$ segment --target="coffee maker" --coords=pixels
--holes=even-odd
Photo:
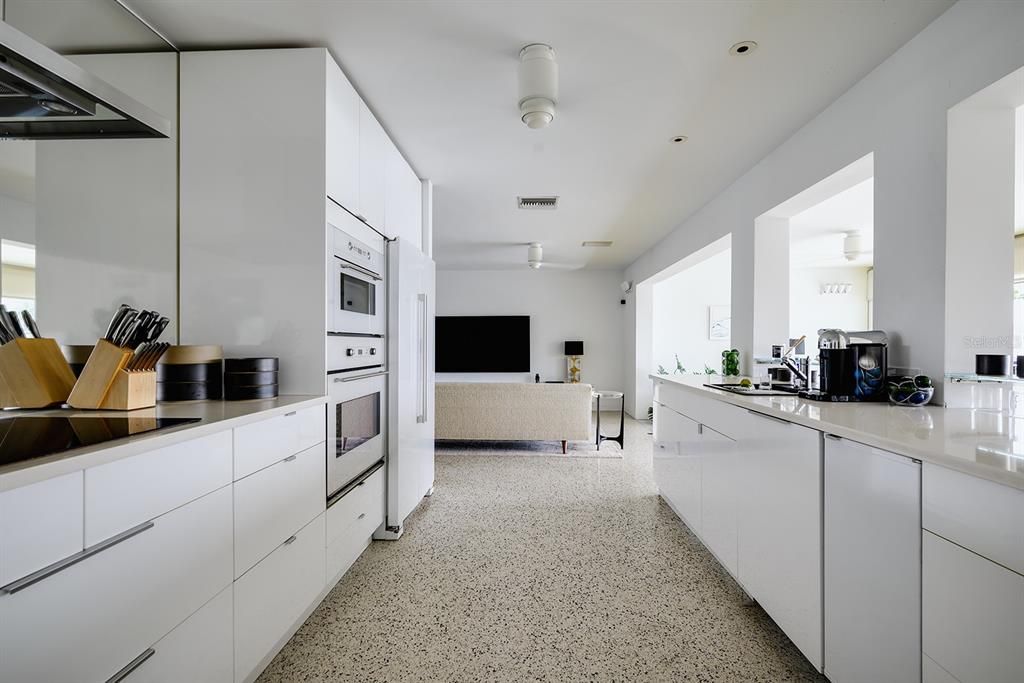
[[[840,402],[886,401],[887,351],[887,337],[885,332],[877,330],[863,331],[847,331],[836,329],[819,329],[819,389],[800,392],[801,397],[816,400]]]

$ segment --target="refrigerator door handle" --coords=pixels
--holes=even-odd
[[[418,398],[419,408],[417,412],[417,423],[422,424],[428,422],[427,407],[428,402],[427,391],[427,328],[429,323],[428,318],[427,293],[419,293],[417,297],[418,307],[418,332],[417,349],[419,357],[419,374],[418,379],[419,387]]]

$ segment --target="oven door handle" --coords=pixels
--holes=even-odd
[[[385,376],[389,374],[389,371],[383,371],[374,373],[352,377],[342,377],[336,376],[332,379],[334,383],[341,383],[357,381],[381,376]]]
[[[341,262],[339,266],[342,269],[353,270],[366,276],[371,278],[376,281],[382,281],[382,278],[374,272],[350,262],[337,256],[334,257]]]

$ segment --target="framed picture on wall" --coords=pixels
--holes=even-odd
[[[708,306],[709,314],[708,338],[711,340],[723,340],[728,341],[731,336],[731,311],[730,306],[713,306]]]

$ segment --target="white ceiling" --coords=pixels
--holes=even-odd
[[[864,267],[873,265],[873,202],[874,178],[861,182],[797,214],[790,218],[791,266],[796,267],[834,267],[857,266]],[[860,233],[862,240],[862,254],[852,261],[846,260],[843,253],[844,238],[846,233]]]
[[[435,187],[435,259],[445,268],[525,268],[525,242],[542,241],[548,261],[615,269],[628,264],[897,49],[953,3],[949,0],[887,0],[603,1],[465,1],[131,0],[132,6],[184,48],[327,45],[420,176],[432,179]],[[546,130],[529,130],[518,120],[516,74],[518,49],[528,42],[549,42],[557,51],[562,89],[555,122]],[[562,198],[557,212],[517,211],[516,195],[555,194]],[[757,40],[760,49],[742,58],[728,55],[729,46],[741,40]],[[583,249],[581,240],[615,240],[611,249]],[[676,133],[690,136],[679,146],[668,142]]]

